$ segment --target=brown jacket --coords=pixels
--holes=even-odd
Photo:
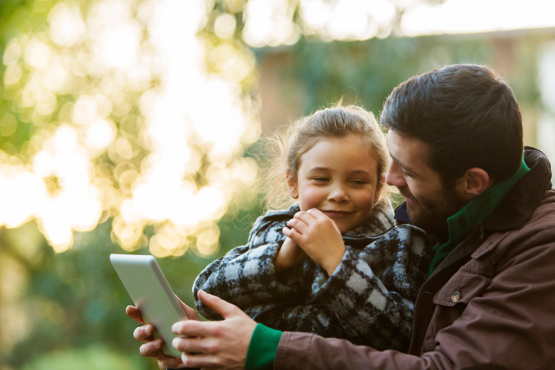
[[[374,370],[459,369],[555,369],[555,190],[551,189],[551,172],[548,160],[540,151],[526,148],[526,161],[531,170],[515,185],[499,205],[493,215],[481,224],[448,255],[422,287],[416,303],[411,347],[408,354],[392,351],[378,351],[368,347],[355,346],[346,341],[335,339],[326,339],[310,334],[285,332],[281,338],[273,369],[370,369]],[[484,363],[493,367],[481,367]]]

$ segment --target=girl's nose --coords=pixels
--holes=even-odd
[[[393,160],[390,165],[386,174],[385,180],[388,185],[399,187],[403,187],[407,185],[404,177],[399,167]]]
[[[346,192],[345,191],[341,186],[337,186],[332,189],[328,195],[328,199],[329,201],[338,202],[344,202],[348,201],[348,197]]]

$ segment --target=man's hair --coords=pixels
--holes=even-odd
[[[457,179],[464,175],[465,171],[474,167],[482,168],[496,182],[510,178],[518,169],[522,160],[523,146],[523,135],[522,120],[518,103],[512,90],[506,82],[490,68],[477,65],[452,65],[415,76],[397,86],[386,100],[381,116],[381,123],[389,129],[396,131],[400,134],[418,138],[430,146],[428,165],[439,173],[445,186],[452,187]]]

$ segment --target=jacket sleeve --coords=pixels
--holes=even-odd
[[[281,224],[274,223],[260,224],[260,218],[251,231],[248,244],[231,250],[223,257],[214,261],[202,271],[196,279],[193,287],[193,291],[197,309],[201,315],[208,319],[215,320],[221,319],[220,315],[203,305],[198,299],[198,291],[203,290],[236,305],[243,310],[250,307],[276,301],[289,299],[299,284],[301,276],[300,265],[292,268],[283,273],[276,274],[274,262],[275,257],[285,238],[281,232]]]
[[[371,345],[379,349],[395,349],[407,352],[411,336],[414,305],[417,293],[426,276],[422,271],[426,271],[430,260],[427,246],[428,240],[420,229],[410,225],[397,227],[361,250],[346,247],[346,252],[336,271],[320,287],[316,287],[316,295],[319,301],[331,308],[349,325],[352,336],[351,340],[357,344]]]
[[[436,369],[449,370],[471,368],[478,365],[489,364],[508,370],[530,369],[535,370],[555,368],[555,281],[552,268],[555,264],[555,243],[551,242],[527,249],[521,253],[502,259],[496,267],[497,273],[489,279],[480,277],[468,285],[477,289],[468,292],[470,299],[465,303],[463,293],[459,302],[450,309],[464,311],[453,323],[438,331],[430,347],[420,357],[393,351],[379,351],[370,347],[356,346],[344,340],[328,339],[309,334],[285,332],[281,338],[274,364],[274,370],[297,369],[320,369],[429,370]],[[438,311],[443,309],[440,302],[431,322],[439,322]],[[445,310],[440,316],[448,320]],[[544,232],[553,234],[552,229]],[[465,275],[468,279],[475,275]],[[466,274],[472,272],[458,271]]]

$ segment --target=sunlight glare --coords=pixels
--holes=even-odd
[[[83,40],[86,31],[86,27],[80,11],[76,4],[66,3],[57,3],[50,12],[48,19],[50,23],[50,32],[52,40],[60,46],[70,47]]]
[[[282,44],[286,44],[291,45],[298,41],[300,34],[293,23],[292,20],[294,9],[292,5],[286,0],[249,0],[244,13],[245,21],[245,25],[243,31],[243,38],[246,43],[254,47],[271,46],[276,46]]]
[[[215,26],[220,43],[212,45],[199,37],[198,31],[206,24],[208,11],[213,10],[202,0],[148,0],[137,2],[130,0],[100,0],[92,3],[87,11],[76,3],[61,3],[54,6],[48,16],[49,25],[43,33],[21,34],[8,41],[3,61],[7,67],[3,77],[4,85],[19,91],[13,98],[18,114],[24,111],[33,116],[33,124],[39,127],[29,141],[29,167],[21,163],[18,171],[12,165],[0,167],[0,188],[14,194],[7,202],[9,207],[0,211],[0,224],[15,227],[35,217],[42,232],[57,253],[67,250],[73,245],[73,231],[91,231],[104,217],[112,217],[112,239],[128,252],[149,245],[152,253],[161,256],[184,254],[200,234],[213,228],[237,197],[242,198],[254,184],[256,170],[241,167],[244,144],[254,142],[261,133],[255,105],[244,91],[243,81],[252,77],[255,70],[255,57],[251,52],[234,44],[231,39],[237,26],[233,14],[220,14]],[[0,122],[0,135],[13,136],[19,126],[16,116],[6,112]],[[279,42],[292,40],[291,9],[286,6],[277,21],[285,26],[287,32],[278,35]],[[218,243],[211,233],[202,237],[200,245],[206,254],[216,252]],[[142,232],[150,224],[156,231],[149,241]],[[229,4],[230,8],[243,7],[238,1]],[[27,173],[21,179],[12,173]],[[25,198],[23,194],[32,192],[34,196]]]

